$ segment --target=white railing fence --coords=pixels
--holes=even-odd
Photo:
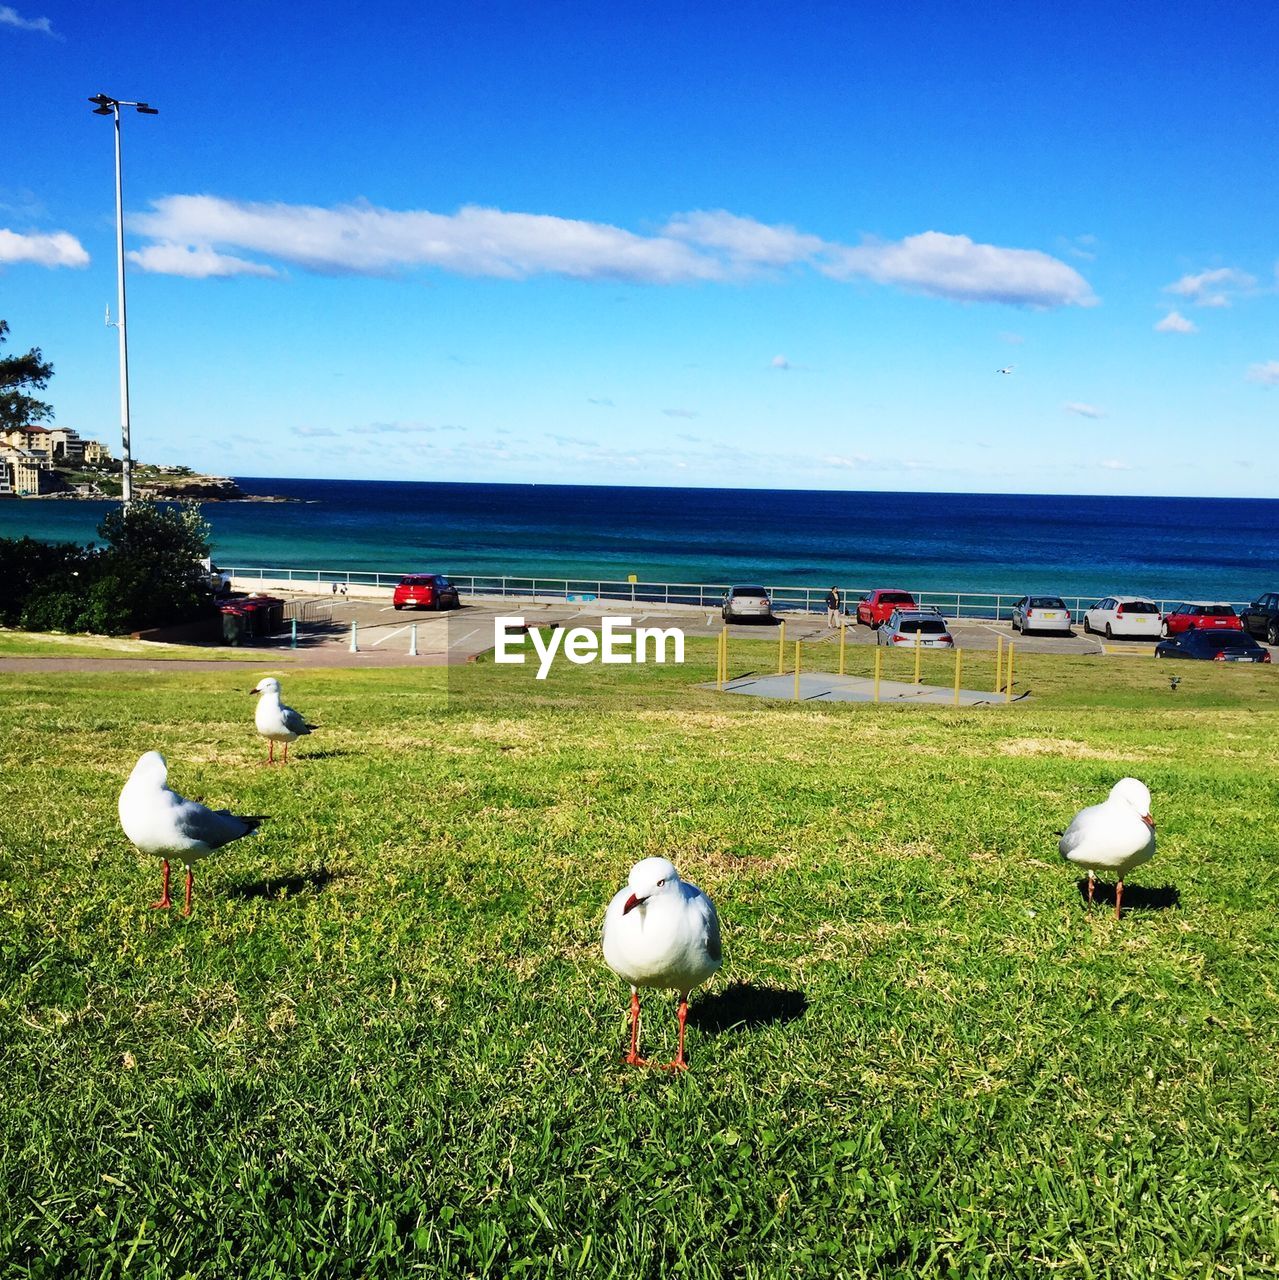
[[[531,601],[606,602],[683,605],[718,610],[729,584],[711,583],[624,582],[594,579],[447,574],[460,594]],[[405,574],[340,570],[258,567],[223,568],[240,584],[256,581],[289,584],[299,589],[311,588],[319,594],[334,594],[333,587],[367,586],[392,589]],[[919,605],[938,608],[945,616],[1006,621],[1021,594],[923,590],[911,592]],[[824,612],[828,586],[766,586],[776,611]],[[1064,602],[1076,621],[1100,596],[1063,596]],[[868,587],[838,587],[850,616],[855,610],[856,602],[869,591]],[[1162,613],[1190,597],[1156,601]],[[1227,602],[1240,609],[1247,602]]]

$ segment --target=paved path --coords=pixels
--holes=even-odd
[[[784,700],[870,703],[875,701],[875,683],[873,678],[822,673],[800,673],[798,700],[795,696],[795,678],[793,674],[742,677],[725,684],[724,693]],[[956,705],[954,689],[880,679],[879,702],[904,702],[940,705]],[[957,705],[970,706],[1005,705],[1003,694],[960,689]],[[703,684],[702,688],[715,689],[714,684]]]

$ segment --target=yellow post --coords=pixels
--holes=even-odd
[[[883,649],[877,643],[874,670],[874,686],[873,701],[877,704],[880,700],[880,687],[882,656]]]
[[[1014,647],[1011,640],[1008,647],[1007,664],[1007,680],[1005,696],[1005,701],[1009,703],[1012,699],[1013,679],[1013,663]]]
[[[1004,637],[998,635],[995,685],[994,692],[997,694],[1002,691],[1003,661]]]
[[[717,689],[722,691],[726,680],[726,670],[727,664],[726,657],[727,625],[721,631],[717,644]]]
[[[961,650],[956,647],[955,652],[954,686],[953,693],[953,701],[954,705],[958,706],[960,701],[961,677]]]
[[[921,637],[922,633],[916,630],[915,637],[915,656],[914,683],[917,685],[921,683],[921,658],[922,652]]]
[[[794,691],[793,700],[799,701],[800,677],[800,654],[801,642],[796,640],[795,645]]]
[[[841,622],[840,629],[839,652],[839,676],[845,676],[845,655],[846,625]]]
[[[779,627],[779,641],[778,664],[777,674],[783,674],[785,661],[785,631],[786,625],[784,617],[780,622]]]

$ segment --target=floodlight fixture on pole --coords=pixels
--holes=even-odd
[[[114,117],[115,149],[115,186],[118,298],[118,318],[114,325],[118,328],[119,346],[122,452],[122,501],[126,506],[132,501],[132,460],[131,456],[126,315],[126,297],[123,219],[120,107],[134,107],[139,114],[157,115],[158,111],[147,103],[118,100],[101,93],[88,99],[94,106],[94,114]]]

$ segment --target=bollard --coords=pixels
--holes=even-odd
[[[875,655],[874,674],[874,684],[873,701],[877,704],[880,700],[880,689],[881,669],[883,650],[877,643]]]
[[[291,620],[291,635],[290,648],[295,649],[297,648],[297,620],[296,617]]]
[[[800,687],[800,653],[801,641],[795,641],[795,660],[793,700],[798,702]]]
[[[785,629],[786,625],[784,617],[780,622],[779,627],[779,638],[778,667],[777,674],[780,675],[784,673],[785,654]]]
[[[359,652],[357,634],[357,622],[353,619],[351,625],[351,634],[349,648],[349,652],[354,653]]]
[[[922,646],[921,641],[922,633],[916,630],[915,651],[914,684],[918,686],[921,682],[921,664]]]
[[[411,627],[411,635],[408,656],[418,656],[418,647],[417,624],[413,623]]]
[[[725,625],[717,638],[717,648],[716,652],[717,662],[716,684],[717,690],[722,692],[726,681],[726,648],[727,628]]]
[[[953,698],[954,705],[958,706],[960,702],[961,674],[961,650],[956,647],[955,654],[954,689]]]
[[[996,666],[996,672],[994,692],[996,694],[1002,691],[1003,661],[1004,637],[998,635]]]
[[[1005,701],[1009,703],[1012,699],[1013,677],[1013,662],[1014,646],[1010,640],[1008,647],[1007,664],[1007,680],[1005,692]]]
[[[839,676],[845,676],[845,658],[846,624],[841,620],[840,627],[839,654]]]

